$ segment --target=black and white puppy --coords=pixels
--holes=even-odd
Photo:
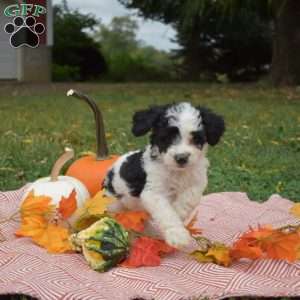
[[[207,170],[209,163],[206,157],[208,145],[217,145],[225,129],[223,118],[204,107],[194,107],[189,103],[183,102],[175,104],[151,107],[145,110],[139,111],[134,114],[132,131],[135,136],[142,136],[151,131],[150,143],[145,149],[128,153],[120,157],[109,171],[104,182],[104,186],[107,194],[117,197],[121,206],[134,210],[143,209],[149,213],[162,232],[167,242],[171,245],[178,248],[188,245],[191,240],[191,236],[184,226],[183,222],[198,204],[207,185]]]

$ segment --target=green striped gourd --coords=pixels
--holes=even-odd
[[[115,266],[124,259],[125,259],[129,251],[129,241],[128,232],[118,223],[112,218],[108,217],[104,217],[87,228],[77,233],[71,235],[70,240],[74,250],[81,251],[92,269],[102,272],[106,271]]]

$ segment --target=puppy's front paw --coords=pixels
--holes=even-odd
[[[189,232],[184,228],[179,227],[181,228],[174,227],[167,230],[165,235],[166,237],[166,241],[169,245],[174,247],[175,248],[182,248],[189,245],[191,243],[192,239],[192,238]]]

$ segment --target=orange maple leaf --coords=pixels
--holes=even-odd
[[[237,259],[241,258],[245,258],[256,259],[261,258],[284,259],[292,262],[297,259],[297,250],[300,245],[300,237],[297,232],[287,233],[283,232],[279,230],[273,229],[269,226],[265,226],[254,230],[252,229],[241,236],[239,240],[234,243],[231,252],[231,257]]]
[[[29,216],[23,217],[22,220],[20,229],[15,232],[16,236],[21,237],[33,237],[41,235],[47,226],[47,223],[45,218],[41,216],[37,215],[36,215]]]
[[[269,226],[264,226],[257,229],[251,229],[245,233],[236,241],[234,243],[230,252],[230,256],[234,259],[245,258],[253,259],[257,259],[263,257],[264,252],[261,246],[260,241],[269,237],[273,234],[274,230]]]
[[[51,223],[46,223],[48,222],[43,216],[34,215],[30,217],[26,217],[22,219],[21,227],[15,234],[19,237],[31,237],[33,241],[42,247],[46,248],[49,252],[54,253],[62,253],[71,250],[71,246],[68,239],[69,233],[67,229]]]
[[[272,235],[265,239],[261,241],[261,245],[262,249],[266,252],[266,257],[276,259],[283,259],[287,260],[291,262],[295,261],[297,258],[297,251],[300,244],[300,239],[299,235],[295,232],[291,233],[286,233],[276,230]]]
[[[123,211],[125,212],[120,212],[115,214],[114,218],[115,218],[117,222],[124,226],[127,230],[133,230],[137,232],[143,232],[144,230],[144,224],[149,218],[149,214],[144,211]]]
[[[134,268],[144,266],[160,266],[160,255],[174,252],[175,248],[169,246],[163,241],[144,236],[145,237],[140,237],[135,240],[131,249],[129,257],[121,263],[121,266],[130,268]]]
[[[243,258],[256,259],[260,258],[263,256],[263,252],[261,248],[254,242],[253,241],[251,242],[242,238],[241,238],[233,244],[232,248],[230,252],[230,255],[232,259],[238,259]]]
[[[49,223],[42,233],[33,237],[33,241],[34,241],[39,245],[44,248],[47,249],[48,252],[53,253],[63,253],[72,250],[71,245],[69,241],[69,233],[67,229],[62,227],[55,224]]]
[[[70,194],[67,198],[63,197],[62,198],[59,203],[59,206],[58,211],[61,215],[63,219],[67,219],[74,213],[77,208],[77,204],[76,195],[77,195],[75,189],[73,189]]]
[[[44,215],[48,214],[52,211],[54,207],[51,203],[52,199],[50,197],[44,196],[35,196],[33,192],[31,191],[25,199],[22,204],[20,208],[20,212],[22,217],[30,216],[35,215]]]
[[[185,226],[188,231],[189,231],[192,236],[202,235],[200,234],[202,234],[202,230],[199,228],[195,227],[195,223],[197,222],[197,215],[196,213],[193,217],[186,226]]]

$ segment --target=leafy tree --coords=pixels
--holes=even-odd
[[[138,29],[138,25],[136,21],[128,16],[121,17],[116,17],[112,19],[111,23],[107,25],[101,24],[98,31],[95,34],[95,39],[100,42],[102,46],[102,50],[109,67],[108,80],[125,81],[132,80],[136,81],[147,80],[159,80],[168,79],[170,75],[168,70],[172,69],[172,63],[170,58],[166,52],[157,50],[150,46],[145,46],[142,42],[138,40],[136,34]]]
[[[215,1],[211,0],[168,0],[164,1],[148,0],[118,0],[127,7],[138,9],[140,14],[147,18],[158,20],[168,24],[172,24],[175,28],[184,29],[188,31],[190,35],[190,44],[197,40],[197,33],[200,29],[198,23],[201,18],[210,8],[213,4],[218,10],[220,19],[225,18],[234,18],[244,9],[251,13],[255,12],[260,16],[262,20],[273,20],[273,26],[274,24],[272,66],[271,73],[274,84],[279,85],[293,85],[300,84],[300,41],[299,37],[300,27],[300,20],[298,13],[300,10],[300,1],[296,0],[258,0],[260,1],[246,0],[242,1],[238,0],[219,0]],[[192,47],[188,50],[195,51]],[[250,22],[249,27],[253,24]]]
[[[54,79],[63,80],[87,80],[97,78],[101,74],[105,73],[107,69],[105,60],[100,51],[100,44],[94,41],[94,40],[88,33],[88,31],[92,31],[99,22],[93,17],[94,16],[82,14],[77,11],[73,11],[68,8],[66,1],[63,1],[62,5],[54,5],[54,44],[53,51],[54,73]]]
[[[102,42],[103,47],[103,51],[108,55],[110,53],[121,53],[134,51],[138,48],[140,43],[138,42],[136,37],[136,33],[138,29],[138,25],[136,21],[127,16],[122,17],[116,17],[112,19],[111,23],[107,26],[103,24],[100,25],[100,29],[96,35],[97,39]]]

